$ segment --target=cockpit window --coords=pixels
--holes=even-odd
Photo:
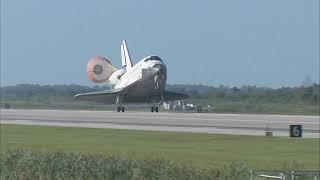
[[[146,58],[145,61],[146,62],[150,60],[157,60],[162,62],[162,60],[157,56],[150,56]]]

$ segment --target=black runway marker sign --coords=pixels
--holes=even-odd
[[[302,125],[290,125],[290,137],[302,137]]]

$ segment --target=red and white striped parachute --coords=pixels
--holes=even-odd
[[[93,58],[88,62],[87,67],[87,72],[89,79],[96,83],[101,83],[107,81],[112,74],[112,73],[116,71],[116,68],[113,67],[110,61],[105,58],[105,57],[98,56]]]

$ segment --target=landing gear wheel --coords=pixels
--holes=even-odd
[[[124,106],[122,106],[121,109],[122,112],[126,111],[125,110]]]
[[[121,108],[119,105],[117,108],[117,112],[120,112]]]
[[[154,112],[154,107],[152,106],[151,108],[151,112]]]
[[[159,111],[158,107],[155,107],[155,112],[158,112]]]

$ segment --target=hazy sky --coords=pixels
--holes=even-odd
[[[120,67],[120,46],[121,40],[126,39],[134,62],[138,62],[142,58],[150,54],[157,54],[164,60],[168,67],[168,83],[203,84],[216,86],[221,84],[230,86],[253,85],[274,87],[299,85],[308,75],[314,81],[319,81],[319,0],[222,0],[192,1],[182,0],[178,1],[164,0],[119,0],[115,1],[99,0],[1,0],[1,75],[2,85],[13,85],[23,83],[52,84],[70,84],[93,85],[87,77],[85,69],[89,59],[97,55],[106,56],[116,67]]]

